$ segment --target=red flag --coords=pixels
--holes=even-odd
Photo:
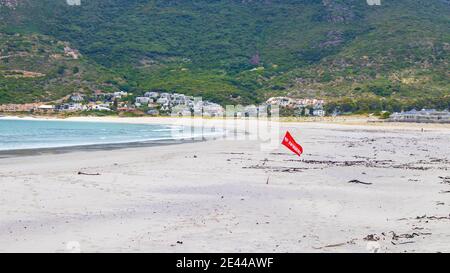
[[[290,131],[287,131],[282,143],[285,146],[300,157],[303,152],[303,150],[302,146],[297,143],[289,132]]]

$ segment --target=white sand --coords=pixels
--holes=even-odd
[[[281,134],[288,128],[306,150],[300,159],[281,146],[275,151],[261,151],[259,141],[247,140],[221,140],[165,146],[18,157],[0,159],[0,252],[66,252],[68,241],[71,246],[79,244],[82,252],[362,252],[366,252],[368,243],[364,238],[371,233],[380,238],[376,243],[382,252],[450,252],[450,242],[450,188],[450,127],[425,125],[351,125],[316,123],[284,123],[280,129]],[[175,123],[176,119],[121,119],[122,122],[134,122]],[[77,175],[79,171],[102,174],[98,176]],[[353,179],[357,179],[372,185],[347,183]],[[78,118],[73,120],[97,120],[86,118]],[[449,176],[449,180],[438,178]]]

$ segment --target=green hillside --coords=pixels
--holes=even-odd
[[[86,59],[82,55],[78,60],[65,53],[64,48],[70,48],[68,43],[61,42],[47,36],[35,34],[8,34],[0,33],[0,103],[6,103],[11,102],[16,103],[55,100],[73,92],[91,92],[98,89],[103,90],[116,91],[120,89],[120,84],[126,84],[121,77],[99,65]]]
[[[96,89],[127,89],[137,93],[152,89],[174,91],[202,96],[220,103],[241,103],[260,102],[270,96],[287,94],[298,97],[319,97],[334,100],[384,99],[410,102],[419,101],[439,101],[450,94],[449,69],[450,37],[450,2],[445,0],[382,0],[382,6],[370,6],[363,0],[163,0],[98,0],[82,1],[82,6],[68,6],[65,0],[11,0],[14,7],[0,7],[0,56],[26,52],[30,54],[0,60],[0,103],[53,99],[77,90],[91,92]],[[45,76],[29,78],[16,78],[4,74],[11,70],[42,71]],[[57,60],[51,55],[64,53],[64,44],[80,51],[82,57],[76,60],[66,57]]]

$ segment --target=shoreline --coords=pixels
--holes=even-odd
[[[203,133],[203,130],[201,136],[197,133],[193,135],[180,136],[157,139],[141,140],[126,140],[119,142],[92,143],[86,144],[69,144],[60,146],[48,147],[41,147],[17,149],[12,149],[0,150],[0,158],[8,158],[18,156],[38,155],[67,153],[77,151],[88,151],[111,150],[131,148],[139,148],[164,145],[170,145],[205,141],[223,138],[227,135],[227,132],[213,134],[212,132]],[[17,120],[32,121],[44,121],[67,122],[81,122],[104,123],[132,124],[147,125],[156,125],[179,126],[181,125],[172,120],[168,122],[161,120],[151,122],[133,119],[125,121],[121,121],[110,119],[95,119],[85,118],[79,119],[75,118],[71,119],[49,119],[41,117],[34,118],[26,117],[28,118],[10,117],[6,118],[0,117],[0,121],[5,120],[13,121]],[[181,126],[186,126],[188,124],[184,124]]]
[[[117,143],[92,144],[80,145],[66,146],[42,148],[10,149],[12,150],[0,150],[0,159],[29,156],[36,156],[56,154],[62,154],[76,152],[85,152],[108,151],[118,150],[123,149],[142,148],[158,146],[175,145],[190,143],[202,142],[207,141],[212,139],[204,138],[197,138],[193,139],[168,139],[160,140],[140,141]]]
[[[225,122],[231,122],[235,126],[233,129],[235,134],[253,134],[258,133],[247,129],[250,124],[256,124],[258,120],[245,118],[228,120],[220,118],[204,118],[178,117],[76,117],[64,118],[41,116],[28,116],[24,117],[14,116],[0,116],[0,120],[54,121],[75,122],[110,123],[130,124],[153,125],[182,126],[195,126],[207,129],[223,126],[224,133],[219,135],[204,135],[186,138],[133,141],[127,141],[115,143],[81,144],[53,147],[31,148],[4,150],[0,150],[0,159],[5,158],[42,155],[68,153],[77,151],[86,152],[99,151],[101,150],[106,151],[131,148],[140,148],[164,145],[171,145],[207,141],[221,139],[226,139],[231,132],[226,130],[229,125]],[[358,116],[353,116],[340,119],[316,121],[312,120],[306,121],[302,121],[280,118],[280,120],[273,122],[280,126],[290,126],[297,129],[305,126],[313,128],[326,129],[326,128],[333,129],[350,127],[354,130],[370,130],[374,131],[378,130],[395,131],[450,131],[450,124],[422,123],[414,123],[372,122],[369,118]]]
[[[19,120],[52,121],[97,122],[126,123],[129,124],[152,124],[175,125],[191,125],[196,122],[205,126],[212,127],[222,123],[231,121],[240,123],[253,122],[267,119],[247,118],[239,118],[235,119],[219,118],[185,117],[172,117],[168,116],[148,117],[130,117],[108,116],[101,117],[91,116],[80,116],[63,118],[56,116],[23,116],[9,115],[7,116],[0,116],[0,120]],[[450,124],[444,123],[427,123],[405,122],[388,122],[383,120],[375,119],[362,115],[355,115],[353,116],[325,117],[321,118],[313,117],[309,118],[299,117],[280,117],[271,122],[273,122],[288,126],[289,125],[297,126],[304,124],[344,125],[355,126],[363,126],[372,128],[399,129],[410,129],[415,130],[423,128],[430,130],[450,129]]]

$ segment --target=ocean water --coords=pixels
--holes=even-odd
[[[73,146],[102,144],[125,143],[184,138],[197,137],[196,132],[181,126],[129,124],[120,123],[92,122],[54,121],[15,120],[9,119],[0,119],[0,151],[5,150],[35,149],[42,148],[68,147]]]

